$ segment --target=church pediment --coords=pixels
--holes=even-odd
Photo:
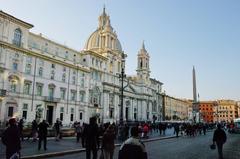
[[[129,86],[125,88],[125,92],[126,91],[134,93],[138,93],[137,92],[133,87],[134,86],[128,85]]]

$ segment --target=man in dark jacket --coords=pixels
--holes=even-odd
[[[138,134],[138,128],[136,127],[132,127],[131,132],[131,137],[124,142],[121,146],[119,152],[118,159],[147,159],[147,155],[144,144],[140,141]]]
[[[41,143],[43,139],[44,145],[44,150],[47,150],[47,146],[46,148],[47,144],[47,128],[49,127],[48,123],[44,120],[38,125],[38,137],[39,135],[38,150],[42,149],[41,148]]]
[[[20,138],[20,134],[19,129],[16,124],[16,120],[13,118],[9,120],[9,124],[10,126],[3,132],[2,139],[3,144],[6,146],[6,158],[9,159],[10,159],[11,156],[16,153],[20,155],[21,143]]]
[[[223,150],[223,145],[226,141],[227,139],[225,131],[222,129],[221,128],[221,124],[219,124],[218,123],[217,128],[214,133],[213,137],[213,141],[214,145],[216,143],[217,145],[219,157],[219,159],[223,159],[223,155],[222,148]]]
[[[92,150],[93,158],[93,159],[97,159],[97,149],[99,146],[99,134],[98,125],[96,123],[96,119],[97,118],[93,117],[91,118],[90,119],[90,123],[89,125],[85,125],[84,132],[83,130],[83,135],[85,139],[86,155],[86,159],[90,159],[91,157],[91,152]]]

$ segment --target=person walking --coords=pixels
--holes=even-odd
[[[97,159],[97,148],[99,147],[98,142],[99,135],[98,132],[99,134],[98,126],[96,122],[96,117],[91,117],[90,119],[90,123],[89,125],[85,125],[83,133],[85,140],[85,145],[84,145],[86,148],[86,159],[90,159],[91,157],[91,151],[93,156],[92,159]]]
[[[115,147],[114,142],[115,136],[116,134],[114,130],[114,126],[113,125],[109,125],[109,126],[106,130],[103,135],[102,142],[102,149],[104,153],[104,159],[113,159],[114,149]]]
[[[37,139],[37,133],[38,125],[36,120],[33,120],[32,125],[31,131],[33,131],[31,133],[33,138],[33,142],[35,142]]]
[[[140,141],[139,137],[138,128],[136,127],[132,127],[131,130],[131,137],[128,139],[121,145],[118,156],[118,159],[147,159],[147,153],[144,144]]]
[[[18,126],[21,138],[22,142],[24,139],[23,132],[24,122],[23,118],[21,119],[20,120],[18,124]]]
[[[75,126],[76,140],[77,144],[79,142],[80,138],[82,135],[82,128],[80,124],[80,122],[77,122]]]
[[[206,133],[207,127],[205,123],[203,126],[203,134],[206,135]]]
[[[9,159],[15,157],[13,156],[20,158],[21,143],[20,136],[21,138],[19,129],[16,124],[16,120],[13,118],[12,117],[9,121],[9,125],[11,125],[3,132],[2,137],[2,141],[3,143],[6,147],[6,159]]]
[[[214,144],[216,143],[218,151],[219,159],[223,159],[223,145],[226,141],[227,139],[225,131],[221,128],[221,124],[219,124],[218,123],[217,128],[214,132],[213,139],[213,144]]]
[[[47,134],[48,130],[46,129],[50,126],[49,125],[46,121],[47,120],[43,120],[38,126],[38,130],[39,128],[38,133],[39,139],[38,146],[38,150],[42,149],[41,148],[41,144],[43,140],[44,143],[44,150],[47,150]]]
[[[85,139],[84,132],[86,125],[87,124],[83,122],[82,127],[81,141],[83,149],[85,146]]]
[[[179,124],[177,122],[174,126],[174,132],[176,133],[176,137],[179,137],[179,129],[180,131]]]
[[[143,138],[148,138],[149,127],[148,126],[146,122],[143,127],[143,134],[144,132]]]
[[[60,134],[61,136],[60,132],[62,124],[60,120],[59,121],[58,117],[54,125],[55,135],[55,141],[59,141],[60,139]]]

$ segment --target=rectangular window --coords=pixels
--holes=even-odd
[[[48,95],[51,100],[54,96],[54,88],[51,87],[48,89],[49,93],[48,91],[49,94]]]
[[[55,73],[53,69],[51,72],[50,79],[52,79],[52,81],[55,77]]]
[[[84,91],[80,91],[80,100],[81,102],[85,102],[85,92]]]
[[[24,85],[24,94],[30,94],[30,88],[31,84],[29,82],[25,82]]]
[[[68,51],[66,51],[65,54],[65,59],[68,59]]]
[[[27,111],[25,110],[23,110],[22,114],[22,118],[27,119]]]
[[[18,70],[18,63],[14,62],[13,65],[13,70]]]
[[[74,108],[71,108],[71,111],[70,120],[73,121],[74,115]]]
[[[81,85],[80,83],[81,87],[84,87],[84,78],[81,79]]]
[[[73,76],[72,79],[72,84],[74,84],[75,86],[76,82],[76,76]]]
[[[53,64],[52,63],[51,68],[55,69],[55,64]]]
[[[27,119],[27,116],[28,104],[24,103],[26,104],[23,104],[23,109],[22,107],[23,111],[22,114],[22,118]]]
[[[63,121],[63,113],[60,113],[60,120]]]
[[[62,78],[62,82],[66,82],[66,75],[67,74],[63,73]]]
[[[63,121],[64,109],[64,107],[61,107],[60,110],[60,120]]]
[[[8,110],[8,117],[12,117],[13,115],[13,107],[9,107]]]
[[[39,67],[38,74],[41,78],[43,74],[43,68],[41,67]]]
[[[110,116],[108,117],[113,118],[114,113],[114,109],[112,108],[110,108],[109,112],[110,110],[109,115]]]
[[[66,89],[64,88],[60,88],[61,99],[64,100],[65,100]]]
[[[43,85],[41,84],[37,84],[37,94],[38,96],[42,96]]]
[[[27,64],[25,68],[25,73],[27,74],[31,74],[31,64]]]
[[[71,100],[75,101],[76,99],[76,91],[71,91]]]
[[[84,113],[80,112],[79,117],[80,120],[84,119],[83,118],[83,114]]]
[[[10,83],[10,92],[11,92],[15,93],[17,88],[17,82],[15,80],[11,80]]]

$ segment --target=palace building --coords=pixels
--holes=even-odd
[[[124,62],[127,55],[122,49],[121,44],[114,29],[111,24],[109,15],[104,10],[97,20],[99,24],[96,29],[89,37],[86,41],[84,49],[79,51],[53,41],[40,34],[34,34],[30,30],[34,26],[0,10],[0,121],[5,121],[12,117],[24,118],[28,123],[35,119],[46,119],[51,125],[58,117],[66,125],[73,123],[75,121],[88,122],[89,117],[96,116],[99,123],[110,122],[119,122],[120,117],[121,95],[122,84],[120,76],[125,66]],[[131,122],[136,121],[158,121],[162,120],[163,103],[162,88],[163,83],[158,80],[151,78],[149,65],[150,61],[150,56],[143,42],[136,57],[137,67],[135,76],[124,76],[123,80],[123,120]]]

